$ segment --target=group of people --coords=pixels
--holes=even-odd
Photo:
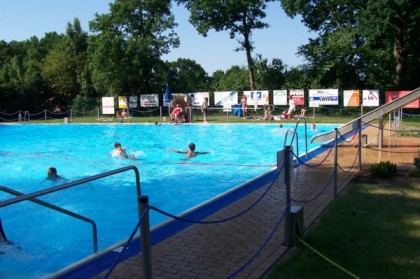
[[[192,158],[198,156],[196,155],[207,154],[211,152],[201,152],[195,151],[196,147],[194,143],[190,143],[188,146],[188,150],[167,149],[167,152],[171,152],[183,154],[186,154],[186,159]],[[130,159],[135,159],[135,154],[128,155],[125,148],[122,147],[121,143],[117,142],[114,143],[114,148],[111,152],[111,156],[114,157]],[[60,180],[64,180],[64,178],[59,175],[58,174],[57,169],[54,167],[49,167],[47,173],[47,180],[56,181]]]
[[[177,153],[186,154],[186,158],[188,159],[196,156],[202,154],[207,154],[211,152],[201,152],[195,151],[196,147],[194,143],[190,143],[188,146],[188,150],[185,150],[167,149],[167,152],[173,152]],[[123,148],[119,142],[115,142],[117,143],[114,143],[114,148],[112,152],[111,151],[111,156],[120,158],[135,159],[135,154],[128,155],[125,148]]]
[[[295,118],[294,114],[296,109],[296,105],[293,96],[289,96],[289,107],[287,111],[286,110],[281,113],[279,117],[281,118],[279,119],[293,119]],[[274,116],[270,105],[266,105],[265,107],[264,105],[264,120],[273,120]],[[248,117],[247,110],[247,96],[243,95],[242,99],[240,101],[243,113],[243,117],[246,118]],[[301,117],[305,117],[305,114],[306,110],[304,108],[301,112],[300,118]]]
[[[124,119],[128,117],[127,112],[124,108],[121,112],[117,111],[116,116],[116,117],[121,120],[118,122],[123,123],[124,121]]]

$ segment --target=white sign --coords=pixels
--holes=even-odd
[[[287,105],[287,99],[288,101],[287,94],[287,90],[273,90],[273,105],[283,105],[283,106]]]
[[[190,98],[191,102],[191,106],[196,107],[201,107],[201,105],[204,101],[204,97],[205,99],[207,97],[209,100],[209,92],[196,92],[194,93],[188,93],[188,95]]]
[[[363,97],[362,106],[367,107],[378,107],[379,105],[379,90],[363,90],[362,95]]]
[[[231,107],[231,105],[238,104],[238,92],[236,91],[223,91],[219,92],[214,92],[214,100],[215,106],[223,106],[224,108],[229,107]]]
[[[115,112],[114,105],[114,97],[102,97],[102,114],[112,114],[112,116]]]
[[[346,107],[359,107],[360,105],[360,97],[359,90],[344,90],[343,93],[343,106]]]
[[[159,105],[159,103],[158,94],[144,94],[140,95],[140,106],[143,107],[158,107]]]
[[[309,106],[312,107],[316,107],[320,105],[338,105],[338,89],[310,89],[309,92]]]
[[[248,104],[249,105],[260,106],[264,106],[269,104],[269,91],[267,90],[260,90],[258,91],[244,91],[243,94],[247,96]]]

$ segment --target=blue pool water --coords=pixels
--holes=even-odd
[[[283,149],[286,130],[295,126],[286,124],[281,130],[277,124],[226,124],[204,125],[102,124],[63,124],[59,125],[0,125],[0,157],[1,169],[0,184],[27,194],[61,184],[45,180],[48,167],[54,166],[68,182],[130,165],[136,166],[140,172],[142,194],[149,196],[150,204],[176,215],[194,207],[272,169],[276,162],[276,152]],[[92,254],[92,229],[87,224],[28,201],[0,208],[0,214],[7,237],[14,245],[0,244],[0,278],[36,278],[56,271],[72,263]],[[96,222],[98,229],[98,241],[99,251],[127,238],[138,221],[138,212],[134,173],[130,171],[93,182],[40,197],[43,200],[90,218]],[[186,160],[184,154],[166,152],[170,148],[186,150],[189,142],[195,142],[197,151],[207,151],[211,153]],[[109,155],[116,141],[121,142],[129,154],[136,154],[136,160],[114,158]],[[313,135],[333,130],[337,125],[318,125],[316,130],[307,129],[309,140]],[[298,129],[300,154],[305,152],[304,125]],[[167,219],[163,216],[151,211],[151,224],[156,225]],[[6,200],[14,196],[0,191],[0,200]],[[308,145],[310,151],[318,146]]]

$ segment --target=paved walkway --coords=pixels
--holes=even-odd
[[[284,220],[276,230],[276,223],[280,220],[285,205],[284,190],[275,184],[256,207],[241,217],[228,222],[210,225],[193,225],[152,248],[152,256],[153,278],[227,278],[232,274],[236,278],[262,278],[273,264],[287,251],[284,241]],[[420,148],[420,138],[397,138],[386,135],[384,146],[380,152],[375,139],[378,130],[370,128],[362,133],[368,135],[368,142],[372,140],[368,148],[362,148],[362,169],[368,169],[370,164],[388,160],[397,163],[398,167],[413,167],[413,160]],[[326,185],[331,176],[334,157],[333,150],[323,164],[317,167],[302,166],[294,169],[292,177],[292,198],[299,200],[308,200],[316,196]],[[343,190],[358,169],[356,157],[358,148],[354,147],[355,142],[341,144],[338,150],[338,161],[341,167],[338,173],[338,191]],[[334,197],[334,190],[331,183],[323,194],[313,202],[300,204],[304,209],[304,225],[306,229],[313,223]],[[142,256],[138,255],[118,265],[109,278],[144,278]],[[216,220],[234,215],[242,211],[259,198],[269,185],[247,196],[210,216],[207,220]],[[273,231],[271,239],[257,257],[247,264]],[[306,164],[315,165],[323,161],[326,156],[326,152]],[[103,273],[94,278],[103,278]],[[235,275],[240,268],[242,270]]]

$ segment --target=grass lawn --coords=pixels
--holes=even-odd
[[[272,270],[267,278],[291,278],[295,279],[304,278],[400,278],[409,279],[420,278],[420,179],[400,172],[398,176],[390,179],[373,179],[362,174],[358,176],[349,184],[348,189],[343,195],[334,200],[322,215],[316,225],[307,232],[304,241],[316,250],[352,274],[347,273],[322,258],[302,244],[294,250],[280,263]]]

